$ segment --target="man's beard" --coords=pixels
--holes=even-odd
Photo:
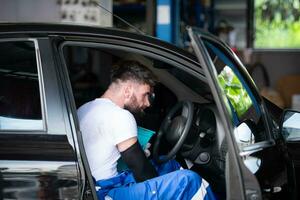
[[[132,95],[132,96],[129,103],[125,105],[124,104],[124,109],[128,110],[130,112],[135,115],[139,116],[143,116],[145,114],[144,112],[144,108],[139,107],[138,104],[137,99],[135,95]]]

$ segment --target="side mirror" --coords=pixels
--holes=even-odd
[[[236,141],[240,149],[240,154],[242,157],[245,165],[252,173],[256,173],[261,165],[261,160],[258,158],[251,155],[252,151],[247,150],[247,147],[255,143],[255,137],[254,133],[256,130],[253,122],[249,120],[247,120],[243,122],[235,129],[235,133],[234,131]]]
[[[247,122],[243,122],[235,129],[235,133],[234,131],[236,141],[241,150],[244,148],[242,147],[246,147],[252,144],[254,144],[255,140],[255,139],[251,125]]]
[[[281,133],[285,140],[288,141],[299,140],[300,138],[300,113],[299,111],[291,110],[285,110],[282,117],[281,124]]]

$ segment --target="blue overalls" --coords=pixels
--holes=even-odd
[[[215,197],[210,188],[209,184],[197,174],[190,170],[180,170],[180,164],[174,160],[172,160],[166,163],[155,167],[159,175],[160,176],[144,181],[145,182],[136,183],[132,173],[130,170],[123,172],[112,178],[104,180],[100,180],[96,181],[97,193],[99,200],[109,199],[136,200],[170,200],[168,199],[176,200],[180,200],[184,199],[188,200],[193,199],[214,200]]]

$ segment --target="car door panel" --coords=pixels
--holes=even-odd
[[[192,45],[200,63],[202,64],[205,74],[206,75],[214,97],[218,108],[220,112],[220,116],[222,120],[224,128],[224,132],[226,133],[225,142],[227,142],[228,152],[226,158],[226,187],[226,191],[227,198],[234,199],[246,199],[244,184],[244,179],[241,173],[241,162],[239,158],[236,154],[236,146],[233,139],[230,135],[231,135],[229,130],[232,130],[232,126],[226,119],[229,115],[224,104],[223,104],[221,99],[226,97],[219,95],[224,94],[219,90],[221,89],[215,86],[218,85],[217,81],[213,77],[217,74],[216,70],[212,67],[210,67],[214,65],[213,64],[209,57],[204,45],[200,39],[194,34],[192,28],[188,29],[188,30]],[[257,190],[257,186],[256,185],[255,196],[261,190]]]
[[[299,111],[292,110],[288,109],[284,110],[280,125],[280,133],[279,131],[280,136],[284,139],[283,150],[285,150],[286,154],[285,153],[286,158],[289,162],[290,169],[289,177],[291,181],[293,183],[294,189],[293,187],[291,188],[298,192],[295,192],[295,196],[300,196],[299,194],[300,184],[300,152],[299,154],[300,148],[300,124],[299,126],[300,115]]]
[[[225,109],[231,113],[226,116],[227,123],[232,123],[235,128],[231,129],[230,134],[234,133],[234,137],[239,147],[235,151],[241,156],[240,163],[243,180],[245,196],[252,190],[252,194],[258,198],[275,198],[288,194],[287,170],[288,166],[287,161],[284,157],[277,142],[273,138],[271,131],[269,118],[263,103],[250,77],[239,61],[233,53],[227,48],[212,37],[209,37],[197,30],[190,30],[190,35],[194,41],[194,47],[198,53],[198,57],[200,61],[208,71],[207,76],[211,76],[214,80],[212,86],[219,90],[219,94],[225,93],[225,97],[220,97],[222,103]],[[241,122],[249,122],[246,118],[257,115],[257,118],[249,118],[251,123],[249,125],[255,139],[247,144],[239,140],[236,136],[243,133],[239,129]],[[219,70],[218,67],[225,65],[226,72],[233,78],[227,80],[236,80],[232,86],[220,83],[225,77],[220,75],[224,72]],[[240,102],[248,100],[250,103],[247,109],[253,107],[252,114],[238,109]],[[255,170],[251,173],[245,166],[243,162],[247,163],[250,159],[254,159],[253,165],[259,163]],[[236,97],[232,95],[247,94],[247,96],[241,96],[237,102]],[[239,106],[246,106],[244,102]],[[274,188],[279,189],[275,192]],[[232,93],[238,91],[240,93]],[[222,61],[221,66],[219,61]]]
[[[77,158],[73,146],[73,138],[67,136],[66,129],[65,116],[60,95],[53,60],[51,63],[51,53],[48,42],[44,37],[39,44],[39,39],[23,37],[0,41],[1,48],[11,45],[10,51],[5,51],[1,50],[1,56],[8,59],[1,59],[2,64],[0,68],[1,73],[6,79],[13,80],[10,84],[6,84],[1,89],[1,94],[9,105],[15,98],[14,107],[1,107],[0,115],[1,119],[0,132],[0,197],[4,199],[52,199],[79,198],[79,176]],[[43,50],[48,49],[48,53]]]
[[[63,199],[70,194],[72,194],[73,198],[78,198],[78,186],[76,164],[74,160],[74,153],[65,136],[59,136],[55,137],[51,136],[35,134],[31,135],[26,135],[9,133],[9,134],[0,134],[0,167],[2,191],[2,196],[6,198],[42,199]]]

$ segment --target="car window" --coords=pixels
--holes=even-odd
[[[110,82],[110,73],[111,67],[116,59],[117,58],[105,51],[102,51],[96,48],[92,48],[83,46],[67,45],[63,48],[64,58],[67,66],[69,78],[71,83],[73,93],[76,105],[77,108],[85,103],[101,96],[108,86]]]
[[[180,99],[190,98],[196,101],[200,99],[204,102],[208,102],[210,98],[209,88],[202,82],[189,74],[183,70],[178,69],[169,63],[146,56],[142,54],[114,48],[109,48],[98,45],[86,43],[85,45],[72,42],[63,46],[63,55],[67,68],[69,77],[76,106],[78,108],[85,103],[101,96],[107,88],[110,83],[110,75],[111,67],[123,60],[135,60],[140,62],[152,69],[159,81],[154,89],[155,96],[155,100],[151,106],[145,110],[145,115],[142,116],[143,120],[139,120],[139,116],[136,116],[138,124],[146,128],[153,130],[159,130],[160,124],[168,110]],[[206,98],[202,98],[203,94]]]
[[[6,41],[4,42],[0,42],[0,78],[1,82],[0,87],[0,130],[43,130],[43,125],[40,96],[39,83],[39,79],[35,46],[34,41]]]
[[[231,119],[232,123],[235,128],[235,134],[237,142],[241,148],[243,148],[258,142],[265,141],[267,137],[266,129],[262,115],[261,106],[257,100],[254,96],[252,91],[244,78],[231,58],[224,53],[226,50],[209,41],[204,40],[204,44],[206,47],[217,72],[217,78],[219,86],[226,96],[227,97],[226,101],[227,108],[231,114]]]

